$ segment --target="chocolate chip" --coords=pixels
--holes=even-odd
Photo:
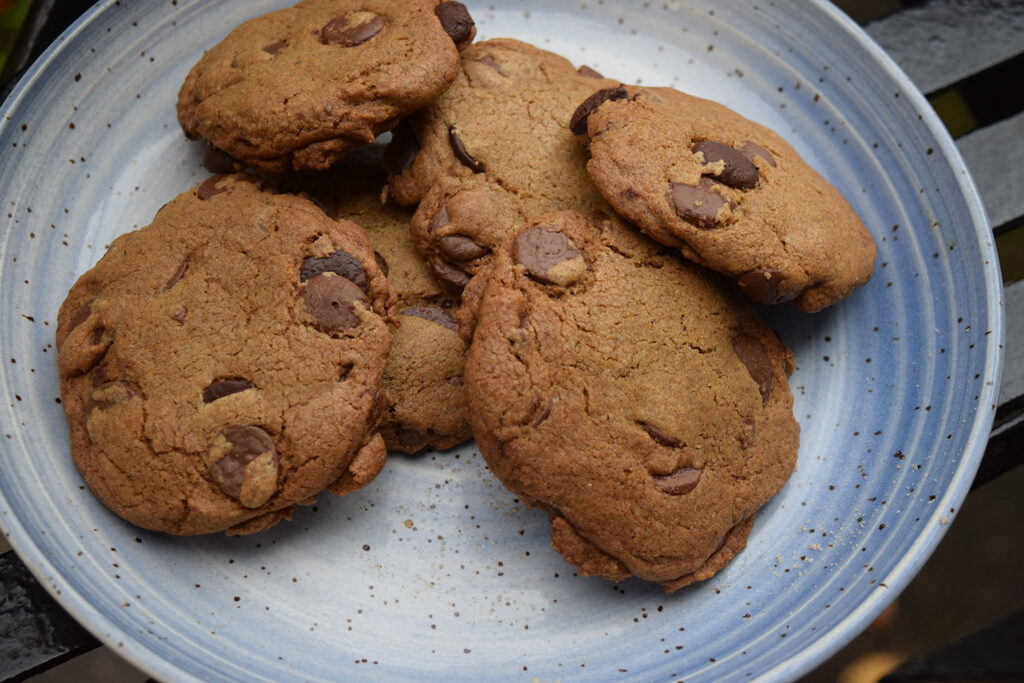
[[[441,236],[433,241],[438,251],[450,260],[466,262],[478,258],[490,253],[489,249],[480,245],[467,236],[459,234]]]
[[[531,404],[529,415],[525,424],[530,427],[536,427],[549,418],[552,410],[554,401],[549,398],[546,400],[540,397],[535,397]]]
[[[587,65],[581,65],[577,70],[578,74],[584,77],[591,78],[599,79],[603,79],[604,77],[601,73],[592,68]]]
[[[428,263],[432,271],[437,278],[443,282],[457,289],[461,289],[469,282],[470,276],[464,271],[434,256],[428,259]]]
[[[718,142],[707,140],[694,144],[690,151],[702,154],[706,164],[713,164],[717,162],[723,162],[724,166],[721,172],[714,177],[717,181],[734,188],[744,190],[754,188],[758,182],[759,174],[757,168],[749,158],[740,151]]]
[[[791,299],[798,295],[798,291],[785,295],[780,294],[780,287],[784,280],[783,274],[776,271],[763,269],[756,269],[742,274],[736,278],[737,285],[750,297],[761,303],[772,305]]]
[[[387,171],[394,176],[400,175],[411,168],[420,150],[420,145],[412,125],[408,119],[403,119],[392,131],[392,138],[384,153],[384,161]]]
[[[703,176],[697,186],[671,183],[671,200],[677,214],[682,218],[703,227],[713,227],[719,210],[726,205],[726,200],[719,194],[712,189],[716,182]]]
[[[304,260],[300,270],[300,281],[304,282],[326,272],[332,272],[355,283],[364,292],[368,291],[368,280],[365,270],[359,261],[349,252],[340,249],[325,257],[309,257]]]
[[[233,378],[227,379],[217,380],[211,383],[203,392],[203,399],[204,403],[210,403],[226,396],[244,391],[254,387],[251,383],[243,379]]]
[[[87,413],[96,408],[103,410],[126,402],[131,398],[140,394],[141,390],[137,384],[131,382],[119,380],[106,380],[105,371],[98,375],[94,374],[92,379],[93,391],[87,401],[86,408]],[[97,376],[102,378],[97,382]]]
[[[236,160],[228,154],[211,144],[208,144],[203,159],[203,166],[212,173],[219,174],[228,174],[236,171]]]
[[[172,320],[180,324],[183,324],[187,314],[187,307],[181,307],[180,309],[170,316]]]
[[[507,78],[509,75],[502,67],[498,61],[492,55],[488,54],[472,61],[488,66],[503,77]]]
[[[287,46],[287,42],[282,40],[271,44],[264,47],[263,51],[273,56],[276,56],[282,52]]]
[[[69,331],[79,326],[89,318],[91,314],[91,307],[96,298],[93,298],[81,306],[73,313],[69,322]]]
[[[773,378],[771,360],[767,351],[759,339],[749,334],[741,332],[733,338],[732,343],[733,349],[736,355],[744,365],[751,377],[757,385],[763,403],[768,401],[771,395]]]
[[[378,252],[374,250],[374,255],[375,261],[382,272],[386,277],[389,272],[389,266],[387,262],[383,256]]]
[[[351,329],[359,326],[362,322],[355,312],[354,303],[359,302],[369,309],[369,301],[361,289],[349,279],[331,273],[325,273],[316,276],[307,281],[303,290],[304,303],[322,330],[329,332]]]
[[[378,385],[374,392],[373,399],[367,419],[367,424],[375,428],[380,422],[383,416],[390,404],[389,398],[381,385]]]
[[[428,226],[429,233],[435,232],[438,228],[442,227],[450,222],[450,220],[446,205],[442,205],[434,214]]]
[[[652,439],[660,445],[670,448],[677,448],[683,445],[680,440],[668,434],[657,427],[651,424],[643,422],[638,423]]]
[[[421,318],[441,325],[453,331],[458,331],[458,325],[455,319],[446,311],[440,308],[431,306],[425,306],[421,307],[410,307],[401,311],[401,315],[411,316]]]
[[[654,482],[660,490],[669,495],[684,495],[693,491],[697,486],[703,470],[683,467],[668,475],[653,477]]]
[[[186,257],[172,276],[164,286],[164,291],[170,290],[173,286],[183,278],[189,267],[189,261]]]
[[[447,1],[439,4],[435,9],[435,13],[439,20],[443,29],[457,46],[473,36],[474,22],[466,7],[461,2]]]
[[[418,451],[427,445],[429,437],[418,429],[409,426],[401,425],[397,431],[397,438],[402,447],[413,452]]]
[[[587,130],[587,121],[590,115],[608,100],[621,100],[628,97],[628,92],[621,86],[600,90],[587,97],[575,110],[570,120],[570,131],[577,135],[585,134]]]
[[[755,156],[759,156],[772,166],[776,168],[777,164],[772,154],[764,147],[755,143],[747,141],[740,147],[739,151],[747,157],[752,163]]]
[[[517,235],[513,244],[513,259],[523,265],[532,277],[544,283],[567,285],[578,279],[583,273],[573,273],[576,277],[567,279],[552,271],[555,267],[581,257],[581,253],[577,250],[569,238],[555,229],[539,226],[524,230]]]
[[[343,47],[352,47],[360,45],[370,40],[380,33],[387,26],[384,18],[371,12],[351,12],[333,19],[320,30],[320,42],[326,45],[335,45]]]
[[[485,170],[483,164],[470,155],[466,148],[464,143],[457,133],[456,128],[453,124],[448,130],[448,136],[450,145],[457,159],[464,165],[475,173],[481,173]]]
[[[219,174],[210,177],[198,186],[197,191],[197,197],[201,200],[207,200],[216,195],[227,191],[226,187],[223,188],[218,186],[220,182],[226,178],[227,174]]]
[[[95,368],[90,375],[90,383],[94,390],[109,380],[106,364],[102,364],[95,367]]]
[[[237,500],[247,507],[258,507],[267,501],[276,489],[278,461],[276,449],[270,435],[259,427],[252,425],[230,425],[221,430],[210,454],[212,462],[208,464],[208,470],[213,480],[225,494]],[[258,459],[261,465],[253,469],[248,466]]]

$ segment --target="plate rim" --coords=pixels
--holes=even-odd
[[[938,145],[941,156],[948,160],[971,216],[980,254],[989,265],[983,268],[988,314],[995,340],[987,346],[985,367],[992,379],[984,383],[978,399],[979,407],[958,466],[942,499],[937,501],[933,519],[951,506],[959,510],[968,493],[985,451],[994,420],[1002,374],[1005,340],[1005,310],[1002,303],[1004,289],[991,223],[974,179],[950,133],[924,94],[890,55],[859,25],[829,0],[810,0],[813,4],[863,48],[909,99]],[[951,525],[939,523],[927,526],[886,578],[885,587],[877,587],[865,601],[825,634],[791,657],[759,675],[762,680],[787,680],[810,672],[869,626],[872,620],[905,589],[932,555]],[[991,237],[987,243],[984,238],[986,234]],[[992,411],[983,407],[993,405]]]
[[[951,168],[971,219],[980,256],[988,262],[982,269],[988,316],[993,333],[986,350],[984,380],[971,430],[954,475],[932,514],[933,519],[949,506],[959,508],[966,497],[985,450],[996,412],[984,407],[997,405],[1004,353],[1005,311],[1002,302],[1003,285],[991,225],[975,182],[957,146],[930,103],[905,72],[866,31],[829,0],[810,0],[811,9],[819,11],[837,28],[842,30],[874,61],[908,99]],[[0,528],[15,552],[52,598],[89,632],[124,659],[146,673],[169,680],[198,681],[202,680],[157,655],[144,641],[117,627],[107,616],[70,585],[33,540],[0,491]],[[886,578],[886,587],[876,587],[869,597],[828,631],[781,663],[756,675],[759,680],[787,680],[809,672],[851,640],[905,588],[931,556],[950,524],[934,523],[927,526]],[[66,44],[117,2],[110,0],[94,4],[52,42],[17,80],[0,106],[0,127],[6,126],[5,113],[21,101]]]

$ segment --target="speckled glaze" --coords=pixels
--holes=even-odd
[[[802,436],[797,472],[759,516],[747,550],[715,578],[666,598],[655,585],[578,578],[550,547],[544,514],[526,510],[491,476],[473,447],[414,459],[395,456],[371,486],[342,500],[327,494],[289,523],[252,537],[175,538],[143,532],[113,517],[87,492],[70,460],[52,344],[57,307],[75,278],[95,262],[114,235],[147,224],[162,203],[203,178],[201,145],[184,140],[173,114],[177,87],[201,52],[243,19],[289,4],[287,0],[155,0],[117,3],[105,0],[65,33],[13,90],[0,115],[0,350],[0,527],[33,572],[70,612],[125,657],[158,678],[172,680],[578,680],[703,680],[790,679],[810,669],[863,629],[907,584],[953,521],[977,467],[993,416],[1001,360],[1002,292],[990,229],[964,164],[922,95],[854,25],[822,0],[730,0],[587,2],[557,7],[543,0],[469,4],[482,38],[513,35],[622,80],[672,86],[719,101],[778,131],[847,196],[877,238],[879,253],[874,280],[840,304],[812,317],[785,305],[768,314],[797,357],[793,385]]]

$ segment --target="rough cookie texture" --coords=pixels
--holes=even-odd
[[[365,234],[352,223],[333,221],[308,200],[264,191],[246,175],[215,176],[161,208],[151,225],[116,238],[103,258],[74,284],[58,314],[58,362],[73,457],[91,491],[115,513],[142,527],[183,535],[211,532],[245,533],[265,528],[288,516],[296,504],[307,503],[327,486],[342,494],[367,484],[385,464],[385,446],[375,429],[386,403],[381,377],[391,339],[387,321],[393,314],[396,296],[378,267]]]
[[[591,155],[586,167],[597,188],[617,211],[662,244],[677,247],[686,258],[732,277],[743,291],[759,302],[773,304],[792,299],[800,309],[813,312],[835,303],[869,280],[874,268],[875,246],[871,235],[839,192],[820,176],[780,136],[718,104],[669,89],[620,86],[599,91],[583,102],[572,119],[573,130],[585,136]]]
[[[352,221],[365,229],[378,255],[378,259],[399,298],[397,324],[393,331],[393,343],[384,374],[384,385],[392,402],[380,424],[380,431],[389,449],[413,454],[429,447],[444,450],[468,440],[472,435],[463,408],[462,375],[466,345],[459,336],[455,316],[459,300],[437,281],[415,250],[409,229],[410,209],[381,202],[381,191],[388,180],[375,144],[352,154],[328,173],[305,181],[305,188],[321,201],[327,213],[334,218]]]
[[[668,253],[612,216],[557,212],[532,221],[498,251],[487,273],[474,278],[465,291],[464,305],[473,311],[462,320],[472,338],[464,378],[470,420],[480,451],[497,477],[526,504],[546,510],[551,517],[553,546],[584,575],[597,574],[617,581],[629,575],[660,583],[667,592],[713,575],[744,547],[756,511],[782,487],[795,465],[799,436],[787,380],[793,369],[792,354],[739,296],[719,287],[713,275]]]
[[[568,129],[569,120],[579,101],[596,88],[615,84],[590,70],[577,70],[564,58],[512,39],[497,39],[469,46],[461,56],[462,69],[449,90],[436,102],[397,127],[388,154],[391,197],[401,204],[420,203],[411,223],[414,240],[436,276],[454,288],[461,288],[487,261],[504,238],[531,217],[556,209],[607,207],[585,173],[585,155]]]
[[[324,169],[353,148],[373,141],[377,135],[395,126],[401,118],[433,101],[446,89],[458,72],[458,50],[470,43],[476,31],[462,3],[431,0],[305,0],[292,7],[263,15],[244,23],[208,51],[190,71],[179,93],[177,109],[179,121],[187,136],[206,139],[233,158],[262,171],[278,172],[290,169]]]

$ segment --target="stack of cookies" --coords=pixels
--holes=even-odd
[[[176,111],[187,137],[206,141],[206,165],[218,174],[166,204],[147,227],[122,235],[70,291],[58,317],[58,359],[74,460],[92,491],[114,512],[139,526],[176,534],[251,533],[273,525],[326,489],[342,496],[369,483],[385,465],[387,452],[450,448],[473,438],[492,471],[519,499],[550,514],[553,547],[583,574],[657,581],[669,592],[714,574],[744,547],[757,510],[783,486],[795,464],[799,435],[788,384],[793,354],[758,317],[750,299],[815,312],[840,300],[871,277],[875,244],[849,205],[776,134],[721,106],[671,89],[628,86],[512,38],[474,43],[475,25],[462,3],[432,0],[306,0],[241,25],[200,59],[181,88]]]

